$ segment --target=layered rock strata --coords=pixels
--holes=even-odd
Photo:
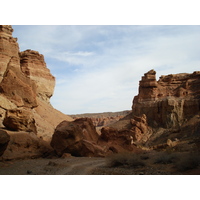
[[[23,132],[23,134],[18,134],[19,137],[25,134],[36,134],[34,140],[40,139],[46,140],[49,144],[54,131],[54,130],[58,123],[64,120],[73,120],[71,118],[53,108],[50,103],[50,97],[53,95],[55,83],[55,78],[51,75],[50,71],[47,67],[43,55],[39,54],[39,52],[31,50],[27,50],[20,53],[17,39],[12,37],[13,28],[9,25],[0,25],[0,127],[9,130],[9,134],[15,137],[11,133]],[[40,144],[44,144],[41,141]]]
[[[109,128],[115,133],[115,140],[124,130],[128,136],[133,138],[133,144],[144,147],[156,149],[157,148],[165,148],[168,146],[174,146],[180,144],[192,143],[195,147],[199,146],[198,142],[200,138],[200,72],[193,72],[192,74],[186,73],[176,74],[172,74],[160,77],[158,81],[156,79],[156,72],[152,70],[144,74],[139,84],[139,94],[133,98],[132,113],[128,115],[124,118],[113,124],[108,126],[107,130],[102,129],[102,136],[109,135]]]
[[[135,97],[134,97],[132,109],[135,116],[140,116],[144,113],[147,117],[148,124],[154,127],[158,127],[178,129],[188,120],[200,111],[200,72],[195,72],[191,74],[184,73],[180,74],[161,76],[157,82],[155,77],[156,73],[153,69],[143,76],[139,86],[139,94]]]
[[[9,63],[11,59],[12,57],[14,62],[14,59],[17,65],[19,62],[19,57],[18,53],[19,51],[19,47],[17,41],[17,39],[12,37],[13,28],[9,25],[0,25],[0,83],[3,78],[5,72],[7,68],[8,63]]]
[[[39,53],[39,52],[31,50],[27,50],[23,52],[20,52],[20,63],[21,71],[27,76],[34,82],[36,86],[36,90],[37,96],[38,97],[43,100],[47,102],[49,102],[50,97],[53,95],[55,84],[55,77],[51,75],[50,71],[46,66],[46,64],[44,60],[44,56],[40,54]]]
[[[115,112],[111,112],[97,113],[85,114],[73,115],[69,115],[74,119],[82,118],[86,117],[91,118],[92,122],[93,122],[94,126],[99,127],[105,126],[109,125],[118,121],[124,117],[132,111],[126,110],[128,111]]]
[[[99,140],[99,144],[104,145],[108,152],[109,150],[111,154],[112,153],[117,153],[127,151],[131,151],[135,152],[140,151],[140,150],[141,149],[137,148],[138,144],[142,144],[148,141],[148,140],[152,134],[152,132],[151,127],[148,126],[145,115],[142,115],[142,117],[138,117],[134,116],[130,113],[127,117],[115,123],[110,126],[104,127],[101,130],[101,134]]]

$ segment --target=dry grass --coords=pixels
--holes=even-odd
[[[135,169],[139,170],[141,167],[141,170],[147,170],[147,171],[144,172],[148,174],[148,173],[148,169],[150,174],[155,173],[152,170],[165,172],[165,168],[166,169],[166,173],[176,173],[181,174],[179,173],[186,172],[198,168],[200,165],[200,157],[198,153],[186,152],[176,152],[162,151],[164,152],[160,152],[138,153],[124,153],[114,154],[111,156],[106,158],[106,167],[111,168],[116,168],[121,169],[123,168],[128,170]]]
[[[166,152],[161,152],[157,153],[157,154],[154,160],[154,164],[173,164],[176,169],[181,172],[197,168],[199,166],[200,162],[200,157],[198,153],[194,153],[192,152],[188,153],[184,153],[180,154],[179,152],[179,154],[175,152],[171,153],[164,151]]]
[[[199,154],[195,153],[192,153],[188,154],[184,156],[183,155],[180,159],[176,161],[175,166],[176,167],[178,171],[185,171],[197,168],[199,166],[200,162],[200,158]]]
[[[154,164],[170,164],[175,162],[178,158],[177,154],[175,153],[169,153],[165,151],[166,152],[158,152],[154,160]]]
[[[145,166],[145,163],[143,162],[140,154],[126,153],[118,153],[120,154],[115,154],[107,158],[106,162],[108,167],[127,167],[125,168],[140,167]]]

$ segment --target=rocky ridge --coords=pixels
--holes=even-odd
[[[162,149],[171,148],[177,148],[186,150],[199,148],[199,142],[200,137],[199,133],[200,129],[200,98],[199,94],[200,90],[200,72],[195,72],[191,74],[179,74],[163,76],[157,81],[156,78],[156,72],[153,70],[148,71],[150,72],[145,73],[140,82],[139,87],[139,94],[134,97],[132,111],[122,118],[115,122],[103,126],[101,133],[96,141],[92,141],[92,148],[88,154],[84,154],[84,156],[91,156],[91,152],[93,152],[92,156],[98,156],[97,152],[104,156],[115,153],[126,152],[139,152],[142,150]],[[51,142],[54,149],[61,148],[58,144],[72,142],[72,138],[77,138],[73,136],[68,137],[72,124],[67,123],[62,122],[56,129]],[[80,143],[84,141],[83,129],[78,130],[78,128],[72,133],[77,136],[82,133],[78,141],[73,141],[73,148],[69,149],[68,145],[62,147],[62,153],[70,153],[74,154],[74,148],[80,152],[83,147]],[[66,132],[62,133],[59,129],[60,127],[64,128]],[[95,124],[95,119],[100,119],[99,115],[98,118],[93,118],[93,127]],[[97,117],[97,115],[88,115]],[[90,139],[85,139],[89,142],[90,142]],[[56,148],[53,143],[57,144]],[[76,120],[84,120],[81,118]],[[92,127],[91,122],[90,125]]]
[[[112,112],[96,113],[88,113],[84,114],[70,115],[70,117],[74,118],[72,119],[84,118],[86,117],[91,119],[94,125],[94,126],[99,127],[106,126],[113,123],[118,121],[130,113],[132,111],[126,110],[126,111],[116,112]]]
[[[0,128],[6,130],[8,135],[10,135],[10,141],[12,141],[12,137],[19,132],[23,132],[23,134],[17,134],[21,137],[23,135],[24,141],[21,143],[26,143],[33,138],[32,134],[34,134],[34,140],[42,140],[46,141],[46,150],[52,150],[49,144],[54,130],[58,123],[64,120],[72,121],[72,118],[58,111],[52,107],[49,100],[52,95],[53,95],[55,83],[55,77],[53,77],[46,65],[43,54],[42,56],[38,51],[28,50],[21,52],[19,50],[19,46],[17,42],[17,38],[13,38],[12,35],[13,30],[11,25],[0,25]],[[12,148],[12,144],[10,142],[3,156],[8,159]],[[20,142],[18,145],[18,151],[26,151],[24,147],[20,148]],[[28,151],[35,151],[34,149],[30,150],[30,144]]]
[[[135,97],[134,97],[132,109],[135,115],[139,116],[145,113],[147,117],[149,124],[153,127],[173,128],[178,129],[188,120],[195,115],[199,113],[200,109],[200,72],[195,72],[191,74],[184,73],[180,74],[161,76],[157,82],[155,75],[156,73],[153,69],[143,76],[139,86],[139,94]]]
[[[172,74],[160,77],[158,81],[156,79],[156,71],[152,70],[144,74],[139,84],[139,94],[133,98],[132,113],[123,119],[109,126],[107,129],[114,129],[119,134],[121,132],[126,130],[129,136],[132,136],[134,145],[148,149],[153,149],[180,146],[187,146],[187,143],[192,144],[194,148],[199,148],[198,140],[199,142],[200,122],[200,72],[193,72],[192,74],[186,73],[176,74]]]

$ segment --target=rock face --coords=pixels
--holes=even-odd
[[[100,127],[108,125],[117,121],[121,119],[122,118],[124,117],[122,116],[116,116],[114,117],[101,117],[97,118],[93,117],[91,119],[93,123],[94,126],[96,127]],[[74,119],[79,119],[79,117],[74,117]]]
[[[13,109],[11,110],[7,110],[6,115],[3,122],[4,126],[8,129],[14,131],[23,131],[32,132],[36,133],[37,131],[34,118],[32,112],[31,112],[27,109]]]
[[[105,146],[108,152],[110,150],[111,152],[116,153],[127,151],[132,151],[136,152],[140,150],[137,148],[137,144],[141,143],[145,143],[149,138],[151,136],[152,132],[151,128],[148,125],[146,120],[146,116],[144,115],[140,117],[133,116],[129,114],[129,120],[127,120],[123,119],[115,124],[114,123],[112,127],[103,127],[101,130],[101,134],[99,142],[100,144]],[[119,123],[125,121],[125,126],[122,128],[116,127]]]
[[[19,47],[17,41],[17,39],[12,37],[13,28],[9,25],[0,25],[0,81],[1,83],[1,79],[2,80],[8,64],[12,57],[14,62],[14,59],[16,63],[19,63],[19,55],[18,57]]]
[[[153,69],[143,76],[139,86],[139,94],[134,98],[133,103],[132,110],[135,116],[140,116],[144,113],[147,117],[148,124],[154,127],[158,127],[179,129],[184,123],[200,111],[200,72],[195,72],[191,74],[180,74],[161,76],[157,82],[155,76],[156,73]]]
[[[152,133],[151,128],[150,129],[147,122],[147,118],[145,114],[144,114],[140,117],[138,117],[134,116],[131,120],[131,126],[132,124],[131,132],[135,133],[134,134],[133,137],[133,141],[142,142],[146,142],[149,138]]]
[[[24,76],[20,70],[19,72],[19,68],[12,67],[9,62],[8,67],[4,74],[4,76],[0,84],[0,93],[7,97],[8,99],[18,107],[28,107],[32,108],[37,106],[36,93],[36,88],[34,84],[29,78]]]
[[[8,135],[6,131],[2,130],[0,130],[0,156],[2,156],[7,147],[8,144],[10,140],[10,136]]]
[[[92,122],[93,122],[94,126],[99,127],[106,126],[110,124],[114,123],[118,121],[124,117],[132,111],[126,110],[128,111],[114,112],[110,112],[98,113],[84,114],[74,115],[70,115],[73,119],[84,118],[86,117],[91,118]]]
[[[33,82],[21,72],[20,66],[19,47],[17,41],[17,39],[12,37],[12,34],[13,30],[11,26],[7,25],[1,25],[0,28],[0,94],[1,98],[7,97],[8,101],[8,105],[11,102],[17,106],[35,107],[37,106],[36,97],[36,88]],[[5,108],[6,104],[4,100],[4,105],[0,105],[3,109],[7,109]]]
[[[35,135],[35,133],[31,132],[28,133],[24,131],[19,131],[15,132],[11,131],[6,131],[8,134],[10,139],[6,149],[2,155],[3,159],[7,160],[8,159],[23,159],[32,158],[45,157],[49,155],[53,150],[48,142],[45,141]]]
[[[20,52],[20,63],[21,71],[25,74],[35,83],[36,87],[36,92],[38,97],[43,100],[47,102],[49,102],[50,97],[54,94],[53,93],[55,85],[55,77],[52,76],[49,69],[46,66],[46,64],[44,60],[44,56],[40,54],[36,51],[31,50],[27,50],[23,52]]]
[[[43,55],[39,54],[39,52],[31,50],[27,50],[20,53],[17,39],[12,37],[13,28],[9,25],[0,25],[0,127],[16,132],[23,131],[29,134],[33,134],[37,135],[36,138],[42,138],[50,143],[50,140],[57,124],[64,120],[71,120],[73,119],[67,116],[53,108],[50,103],[50,97],[53,95],[55,83],[55,79],[51,74],[45,63]]]
[[[98,145],[97,146],[98,137],[99,137],[91,120],[92,119],[86,118],[81,118],[72,122],[64,121],[59,124],[56,128],[54,134],[52,138],[51,145],[56,152],[60,156],[64,153],[69,153],[74,156],[103,156],[104,152],[102,148]]]
[[[115,144],[117,144],[126,149],[133,149],[131,145],[125,146],[124,144],[130,144],[149,149],[160,149],[168,147],[181,148],[186,144],[193,144],[194,147],[199,149],[200,133],[200,72],[195,72],[191,74],[184,73],[164,76],[161,76],[157,82],[156,77],[156,72],[153,70],[148,71],[150,72],[145,73],[140,82],[139,87],[139,94],[133,98],[132,113],[117,122],[102,129],[101,140],[109,142],[111,146],[113,143],[116,151],[118,150]],[[187,148],[191,150],[188,146]]]

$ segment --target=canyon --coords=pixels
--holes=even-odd
[[[132,112],[123,119],[109,126],[111,130],[115,129],[115,133],[126,130],[133,139],[133,143],[147,149],[165,149],[168,147],[176,146],[176,148],[188,148],[187,145],[191,148],[199,149],[199,140],[200,122],[199,118],[200,110],[200,89],[200,72],[193,72],[192,74],[186,73],[166,75],[167,76],[161,76],[157,82],[156,77],[156,73],[153,69],[143,75],[139,84],[139,94],[133,98]]]
[[[50,99],[54,92],[55,84],[55,78],[47,67],[45,61],[44,56],[38,52],[30,49],[20,52],[17,38],[12,37],[13,27],[9,25],[0,25],[0,158],[7,161],[20,159],[53,158],[73,159],[73,157],[98,157],[101,162],[103,158],[122,153],[127,153],[140,154],[146,152],[151,152],[154,157],[154,151],[171,151],[188,153],[189,152],[200,152],[200,71],[196,71],[192,73],[185,73],[165,75],[156,80],[156,71],[152,69],[143,75],[139,83],[138,95],[133,98],[132,110],[113,113],[105,113],[70,115],[66,115],[55,109],[50,103]]]

